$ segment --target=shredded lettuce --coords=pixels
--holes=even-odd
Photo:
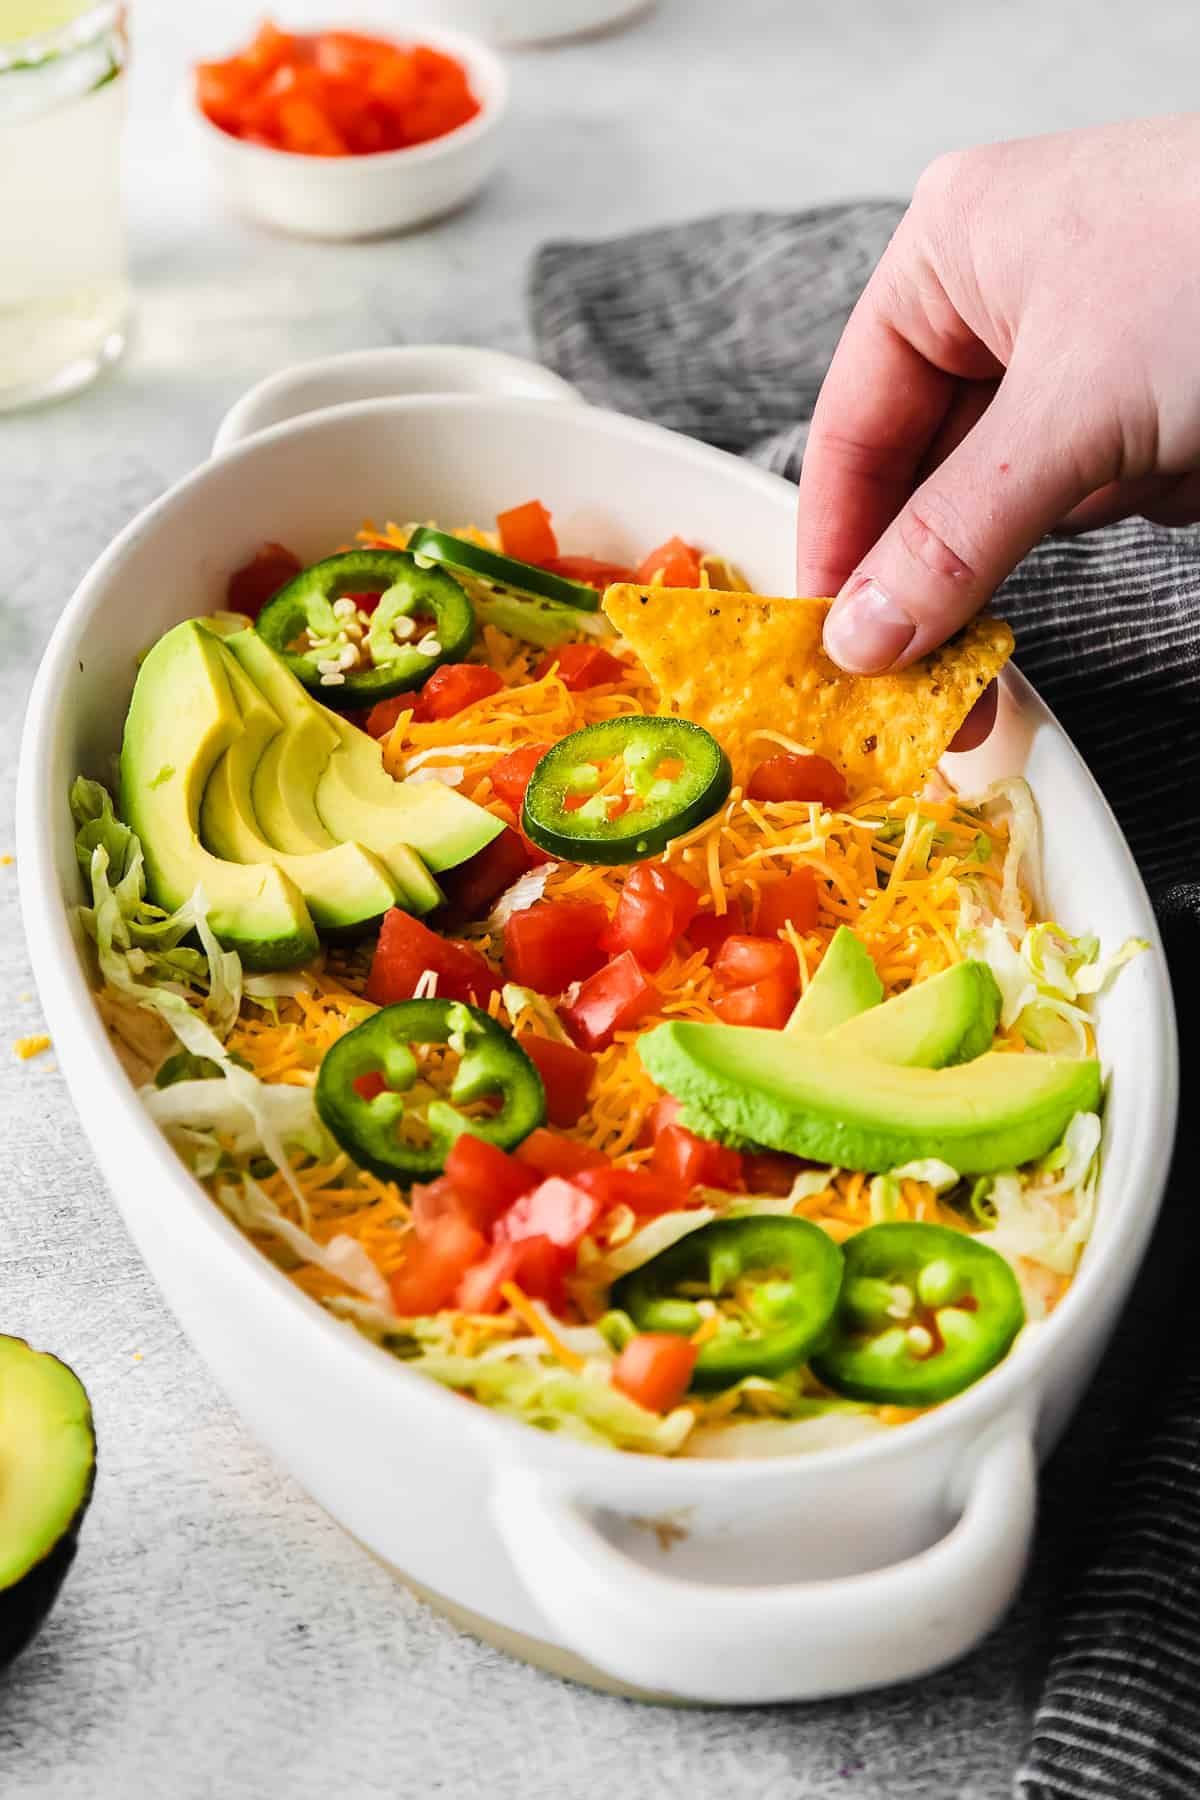
[[[890,1171],[891,1178],[897,1181],[908,1179],[929,1185],[938,1194],[946,1192],[958,1184],[960,1174],[947,1163],[937,1158],[913,1160]]]
[[[490,930],[499,931],[517,913],[527,909],[542,898],[550,875],[557,869],[558,863],[547,862],[525,871],[497,898],[489,914],[487,923]]]
[[[347,1286],[364,1295],[368,1303],[387,1318],[392,1312],[389,1286],[361,1244],[346,1234],[339,1234],[322,1247],[305,1229],[286,1217],[257,1181],[247,1174],[236,1181],[219,1181],[215,1193],[223,1209],[245,1231],[276,1236],[300,1261],[323,1269]]]
[[[1018,1259],[1024,1259],[1058,1275],[1071,1275],[1093,1227],[1102,1125],[1097,1115],[1083,1112],[1072,1119],[1061,1143],[1030,1172],[1007,1171],[993,1176],[986,1198],[990,1227],[978,1234],[978,1240],[999,1251],[1022,1272]],[[1035,1295],[1031,1315],[1040,1317],[1039,1296]],[[1028,1283],[1022,1282],[1028,1305],[1030,1298]]]
[[[1014,934],[1000,918],[989,918],[976,897],[965,889],[960,899],[959,942],[965,952],[988,963],[1002,995],[1001,1024],[1005,1029],[1017,1025],[1032,1048],[1060,1054],[1086,1055],[1088,1050],[1086,1001],[1101,991],[1124,965],[1149,946],[1147,940],[1132,937],[1107,957],[1101,957],[1099,941],[1092,935],[1073,937],[1058,925],[1047,921]]]

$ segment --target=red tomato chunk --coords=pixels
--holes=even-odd
[[[500,691],[505,684],[494,670],[482,665],[466,663],[443,664],[430,675],[416,697],[413,712],[414,722],[434,722],[452,717],[474,703],[490,697]]]
[[[500,983],[484,958],[470,947],[440,936],[399,908],[390,910],[384,917],[365,991],[367,999],[380,1006],[411,998],[423,971],[432,970],[437,976],[437,997],[483,1004]]]
[[[659,575],[665,587],[695,588],[700,584],[701,558],[698,550],[684,542],[676,535],[646,555],[636,572],[636,581],[648,585]]]
[[[755,935],[735,935],[728,938],[718,953],[713,965],[714,979],[728,987],[740,987],[768,978],[777,978],[788,981],[795,987],[799,974],[795,953],[790,945],[773,938]]]
[[[585,1110],[595,1071],[594,1058],[572,1044],[559,1042],[536,1033],[519,1039],[521,1047],[537,1067],[545,1091],[547,1115],[550,1124],[561,1129],[568,1129],[575,1125]]]
[[[402,1316],[418,1316],[435,1312],[450,1304],[465,1272],[487,1252],[486,1239],[465,1220],[451,1212],[435,1220],[426,1236],[412,1236],[407,1241],[405,1260],[389,1281],[395,1310]]]
[[[534,678],[540,681],[557,667],[559,677],[569,692],[582,691],[599,685],[620,682],[628,672],[627,665],[600,645],[569,643],[547,654],[536,668]]]
[[[260,546],[251,559],[230,576],[227,584],[226,603],[228,609],[255,618],[269,599],[301,571],[303,565],[289,549],[275,542],[267,542]]]
[[[744,932],[745,922],[740,906],[732,906],[721,916],[708,911],[699,913],[689,926],[686,935],[689,943],[694,950],[702,950],[712,959],[729,937]]]
[[[449,916],[463,920],[478,920],[486,915],[492,903],[530,867],[530,859],[524,839],[514,828],[506,827],[502,833],[466,862],[441,877],[441,883],[447,896]]]
[[[598,1217],[603,1207],[602,1200],[573,1181],[559,1176],[551,1176],[513,1203],[495,1225],[496,1242],[512,1242],[531,1237],[543,1237],[564,1250],[573,1251]]]
[[[366,729],[369,735],[377,740],[386,737],[393,729],[401,713],[412,710],[415,706],[416,700],[414,694],[402,694],[376,703],[371,709],[366,719]]]
[[[632,583],[636,578],[635,571],[629,567],[581,555],[563,555],[546,558],[541,566],[562,577],[595,587],[601,592],[614,583]]]
[[[604,936],[604,949],[614,953],[630,950],[643,968],[652,972],[661,967],[679,937],[690,930],[699,905],[699,895],[690,882],[667,868],[651,863],[643,863],[636,866],[626,878],[615,914]]]
[[[771,1029],[782,1029],[786,1024],[794,1007],[796,995],[795,982],[773,976],[735,989],[713,1001],[713,1009],[724,1023]]]
[[[504,1303],[503,1288],[506,1283],[515,1283],[526,1294],[554,1308],[561,1306],[563,1299],[563,1274],[570,1257],[547,1238],[534,1236],[495,1245],[482,1260],[464,1273],[455,1296],[455,1304],[464,1311],[483,1314],[498,1311]]]
[[[235,136],[279,150],[323,156],[347,156],[402,149],[443,135],[473,118],[480,111],[463,65],[443,52],[346,31],[286,35],[268,21],[245,51],[225,61],[198,65],[195,72],[197,104],[215,125]]]
[[[652,1217],[665,1212],[683,1209],[688,1203],[688,1192],[679,1182],[656,1169],[643,1167],[621,1169],[606,1167],[583,1171],[574,1178],[577,1184],[601,1200],[604,1211],[616,1206],[626,1205],[641,1217]]]
[[[387,1085],[381,1073],[373,1071],[362,1075],[354,1080],[353,1085],[356,1092],[365,1100],[370,1101],[386,1090]]]
[[[604,954],[600,941],[608,921],[607,909],[599,902],[541,901],[513,915],[504,926],[504,966],[511,980],[545,994],[558,994],[570,984],[593,974],[603,964]]]
[[[516,1158],[534,1170],[540,1177],[557,1176],[574,1177],[582,1172],[609,1168],[608,1159],[600,1150],[540,1127],[528,1135],[515,1152]]]
[[[550,748],[550,744],[535,744],[514,750],[494,764],[490,772],[491,785],[495,794],[516,813],[520,813],[529,781],[537,764]]]
[[[541,564],[558,555],[558,545],[551,523],[551,515],[540,501],[534,500],[496,515],[503,554],[531,564]]]
[[[465,1132],[455,1140],[446,1163],[445,1174],[478,1228],[487,1231],[513,1202],[536,1185],[536,1175],[528,1167],[496,1146]]]
[[[650,1411],[667,1413],[682,1400],[690,1384],[699,1350],[685,1337],[664,1333],[644,1333],[632,1338],[620,1353],[613,1367],[612,1384],[639,1405]]]
[[[766,758],[751,774],[747,790],[749,799],[768,803],[815,802],[827,808],[843,808],[848,797],[847,785],[839,771],[822,756],[784,752]]]
[[[631,952],[625,951],[583,982],[576,1000],[561,1012],[564,1024],[581,1047],[592,1052],[607,1047],[619,1031],[631,1029],[658,1001],[658,993]]]
[[[652,1161],[654,1170],[676,1182],[686,1189],[703,1186],[732,1190],[741,1187],[743,1178],[742,1158],[736,1150],[703,1139],[676,1122],[665,1126],[656,1136]]]
[[[790,924],[802,935],[815,929],[818,916],[818,887],[816,875],[810,868],[803,867],[763,887],[755,920],[756,933],[769,937],[777,935],[785,924]]]

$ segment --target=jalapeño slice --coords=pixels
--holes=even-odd
[[[410,536],[407,547],[409,553],[426,561],[440,564],[512,593],[561,603],[581,611],[595,612],[599,609],[600,595],[596,589],[441,531],[419,526]]]
[[[964,1390],[1003,1359],[1024,1322],[1024,1306],[1016,1276],[1004,1257],[965,1233],[932,1224],[896,1222],[872,1226],[852,1236],[844,1245],[845,1277],[830,1340],[811,1364],[819,1379],[835,1391],[858,1400],[912,1406],[935,1404]]]
[[[658,853],[671,841],[710,817],[728,798],[732,779],[729,761],[718,742],[702,727],[675,716],[618,716],[583,728],[555,744],[536,765],[526,791],[521,822],[523,831],[538,847],[563,860],[616,864],[634,862]]]
[[[463,659],[475,636],[475,615],[463,587],[442,569],[422,569],[408,552],[362,549],[331,557],[310,566],[276,593],[258,615],[255,628],[298,678],[320,701],[336,710],[362,710],[385,698],[419,687],[438,665]],[[340,598],[367,592],[381,595],[362,637],[361,620],[341,618],[335,607]],[[368,651],[371,666],[353,662],[339,666],[347,641]],[[307,649],[294,648],[306,628],[317,642]]]
[[[777,1375],[801,1363],[821,1340],[834,1311],[842,1275],[842,1253],[821,1227],[799,1218],[766,1215],[715,1222],[691,1232],[612,1286],[610,1305],[627,1312],[640,1332],[666,1332],[692,1336],[706,1321],[698,1301],[715,1301],[721,1316],[720,1327],[699,1351],[693,1376],[694,1387],[723,1388],[747,1377]]]
[[[545,1094],[539,1071],[514,1038],[484,1011],[465,1003],[432,998],[392,1003],[343,1036],[327,1051],[319,1070],[315,1093],[317,1110],[328,1130],[355,1162],[381,1178],[405,1184],[439,1174],[456,1139],[466,1131],[505,1150],[512,1149],[545,1119]],[[406,1114],[410,1128],[416,1120],[410,1093],[420,1072],[413,1045],[445,1045],[459,1052],[460,1061],[446,1098],[429,1101],[420,1118],[420,1129],[404,1134]],[[501,1103],[497,1111],[470,1117],[459,1109],[475,1101],[498,1098]],[[372,1094],[363,1077],[381,1077],[386,1086]]]

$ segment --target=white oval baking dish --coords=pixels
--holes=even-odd
[[[495,365],[495,395],[422,395],[413,356],[379,352],[381,398],[288,418],[287,383],[276,378],[220,435],[224,453],[168,492],[122,532],[78,587],[48,647],[28,708],[19,779],[19,859],[26,929],[49,1028],[84,1126],[127,1226],[186,1331],[252,1429],[338,1521],[423,1589],[531,1655],[565,1658],[572,1671],[679,1699],[740,1703],[812,1698],[908,1678],[962,1654],[998,1620],[1021,1579],[1033,1526],[1036,1466],[1077,1404],[1113,1328],[1156,1217],[1175,1127],[1176,1053],[1170,988],[1148,898],[1108,806],[1056,721],[1015,670],[1003,677],[999,725],[986,745],[949,771],[967,789],[1003,772],[1027,775],[1045,818],[1044,899],[1051,915],[1112,945],[1135,933],[1152,942],[1100,1004],[1099,1047],[1111,1080],[1097,1226],[1075,1284],[1049,1321],[1026,1335],[1006,1363],[965,1394],[913,1424],[859,1443],[756,1462],[645,1459],[543,1435],[469,1404],[409,1371],[309,1301],[246,1242],[180,1164],[136,1100],[95,1012],[69,911],[80,895],[66,792],[79,769],[106,778],[140,651],[174,621],[221,605],[226,574],[266,538],[316,558],[368,517],[490,521],[498,508],[536,494],[551,506],[565,547],[624,560],[673,532],[721,548],[763,592],[792,591],[793,488],[705,445],[564,399],[555,377],[532,399],[530,370]],[[337,393],[337,360],[297,372],[295,410]],[[443,348],[429,352],[453,387],[456,359]],[[266,412],[282,422],[231,448]],[[462,381],[479,387],[478,358]],[[365,365],[348,368],[359,394]]]

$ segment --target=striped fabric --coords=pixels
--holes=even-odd
[[[1019,1800],[1195,1800],[1200,1794],[1200,1220],[1193,1172],[1200,1149],[1185,1009],[1184,1125],[1168,1207],[1135,1298],[1077,1424],[1046,1473],[1036,1567],[1054,1594],[1050,1651],[1028,1751],[1014,1784]],[[731,214],[605,243],[548,245],[536,257],[531,292],[534,327],[541,357],[595,401],[691,433],[795,478],[819,383],[850,309],[903,209],[879,200],[792,215]],[[1142,869],[1161,917],[1179,997],[1189,992],[1200,962],[1200,527],[1172,532],[1137,519],[1082,538],[1047,540],[1006,584],[999,607],[1016,629],[1019,662],[1063,722],[1104,788]]]

